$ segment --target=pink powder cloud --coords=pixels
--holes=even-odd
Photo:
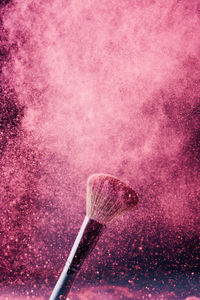
[[[184,236],[188,242],[199,232],[199,133],[199,82],[200,74],[199,51],[199,38],[200,30],[198,1],[115,1],[29,1],[15,1],[4,9],[3,25],[6,29],[10,52],[9,60],[3,67],[3,77],[15,90],[19,105],[24,106],[24,115],[21,121],[20,136],[14,143],[10,143],[3,157],[4,164],[3,171],[4,180],[0,186],[2,197],[2,217],[5,221],[9,213],[4,200],[9,197],[10,213],[7,226],[4,220],[4,258],[6,270],[14,268],[19,277],[21,265],[23,275],[27,280],[26,273],[32,278],[41,273],[42,268],[46,263],[46,270],[39,280],[41,282],[48,272],[50,278],[46,285],[52,285],[51,278],[56,276],[63,261],[62,246],[69,248],[85,212],[85,186],[87,177],[92,173],[99,172],[111,173],[133,186],[140,197],[140,204],[137,211],[116,221],[97,249],[99,256],[97,264],[101,264],[101,247],[105,245],[113,251],[123,242],[124,246],[117,254],[120,260],[127,256],[127,261],[131,260],[135,248],[141,237],[149,244],[156,247],[156,243],[151,236],[164,232],[163,245],[170,243],[171,247],[183,244]],[[15,249],[19,249],[17,261],[14,266],[11,258]],[[6,256],[6,247],[11,243],[14,249]],[[33,256],[37,265],[36,269],[31,266]],[[20,243],[14,240],[22,233]],[[86,264],[83,274],[89,272]],[[113,253],[113,263],[118,260]],[[119,237],[113,236],[112,230],[117,233]],[[57,254],[56,258],[51,254],[54,250]],[[11,237],[7,238],[8,232],[12,232]],[[58,270],[53,268],[59,262]],[[130,245],[132,250],[127,250]]]

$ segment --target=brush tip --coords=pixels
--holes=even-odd
[[[111,175],[107,174],[93,174],[88,178],[87,185],[87,215],[93,219],[99,222],[104,224],[110,221],[115,217],[135,207],[138,202],[138,198],[134,190],[126,184],[121,181],[115,177]]]

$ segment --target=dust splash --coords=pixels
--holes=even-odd
[[[83,3],[76,1],[37,1],[29,0],[23,3],[19,1],[4,1],[1,5],[1,113],[1,197],[0,201],[1,209],[2,262],[1,287],[10,286],[35,289],[52,286],[65,260],[85,212],[85,188],[87,177],[96,172],[110,173],[131,185],[139,194],[140,204],[136,213],[128,215],[114,222],[102,240],[80,276],[80,280],[97,280],[102,283],[111,280],[142,282],[151,286],[150,277],[164,285],[168,284],[176,288],[173,272],[186,272],[188,280],[186,290],[197,293],[197,288],[190,285],[191,274],[199,271],[199,220],[200,206],[199,201],[200,119],[199,82],[200,78],[199,43],[200,26],[198,1],[133,1],[87,1]],[[162,272],[164,279],[159,277]]]

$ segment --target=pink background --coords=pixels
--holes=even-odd
[[[109,283],[128,284],[132,287],[152,289],[154,281],[158,283],[154,290],[175,289],[184,297],[199,293],[197,286],[199,263],[200,168],[200,84],[200,4],[198,0],[156,0],[92,1],[62,0],[37,1],[33,0],[4,2],[0,5],[2,20],[0,25],[1,37],[1,59],[0,154],[1,163],[0,188],[1,248],[0,261],[0,286],[3,290],[10,288],[24,293],[28,290],[33,294],[52,288],[69,252],[85,214],[86,181],[88,176],[97,172],[110,173],[132,186],[138,194],[140,202],[136,210],[116,220],[110,225],[82,270],[75,286],[102,285]],[[180,291],[178,285],[182,277],[184,289]]]

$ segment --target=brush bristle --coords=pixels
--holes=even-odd
[[[110,175],[104,174],[95,174],[88,177],[87,188],[87,216],[103,224],[105,224],[124,212],[129,210],[135,207],[138,201],[138,198],[135,192],[127,185],[116,178]]]

